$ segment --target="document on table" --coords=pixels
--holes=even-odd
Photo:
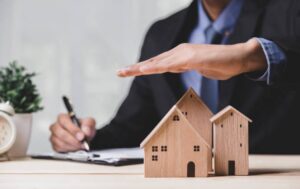
[[[91,163],[105,165],[112,165],[117,166],[135,164],[143,163],[143,150],[139,148],[116,148],[114,149],[110,149],[95,151],[85,152],[87,151],[81,151],[65,153],[59,153],[55,152],[38,154],[32,154],[31,156],[32,158],[41,159],[48,159],[67,160],[74,161]]]

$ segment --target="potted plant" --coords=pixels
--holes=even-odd
[[[11,149],[8,154],[11,157],[21,157],[26,156],[27,151],[30,139],[32,123],[32,114],[43,109],[41,105],[41,98],[36,88],[36,85],[32,83],[32,78],[36,76],[36,73],[29,73],[24,66],[18,65],[17,61],[13,61],[6,67],[0,68],[0,97],[2,101],[9,102],[14,108],[16,113],[13,119],[17,128],[17,137],[15,143]]]

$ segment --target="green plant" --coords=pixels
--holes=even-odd
[[[14,62],[9,63],[9,66],[0,68],[0,96],[3,101],[8,101],[12,104],[14,108],[16,113],[29,113],[36,112],[43,109],[41,105],[41,98],[36,88],[36,84],[33,84],[32,79],[37,73],[28,73],[25,67],[18,64],[17,61],[12,61]]]

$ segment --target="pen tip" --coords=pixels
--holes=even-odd
[[[83,142],[84,147],[86,151],[90,151],[90,148],[87,142]]]

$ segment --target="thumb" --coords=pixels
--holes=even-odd
[[[81,122],[81,129],[82,131],[85,135],[89,141],[95,136],[96,130],[95,128],[96,122],[93,118],[89,118],[85,119],[82,119]]]

